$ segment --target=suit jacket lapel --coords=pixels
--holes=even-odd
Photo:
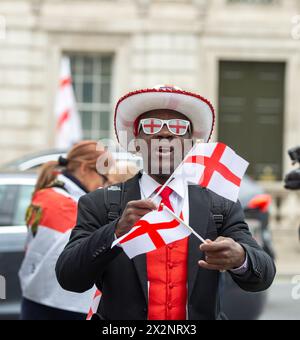
[[[140,173],[128,181],[124,184],[124,190],[121,206],[123,212],[126,207],[127,203],[134,200],[140,200],[141,198],[141,193],[140,189],[139,180],[141,176],[141,174]]]
[[[210,210],[208,197],[206,194],[205,189],[201,188],[198,186],[189,186],[189,195],[190,225],[199,235],[205,238],[207,231],[208,227],[209,215]],[[190,298],[193,291],[199,269],[198,262],[204,254],[200,252],[199,247],[201,243],[195,235],[191,235],[189,239],[188,267],[188,297]]]
[[[123,212],[128,202],[135,200],[141,200],[141,193],[140,188],[139,181],[141,174],[139,174],[131,180],[125,183],[123,200],[122,201],[122,210]],[[148,290],[147,277],[146,254],[141,255],[136,257],[132,260],[137,272],[137,275],[139,279],[143,292],[145,296],[146,302],[148,302]]]

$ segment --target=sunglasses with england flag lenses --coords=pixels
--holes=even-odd
[[[191,131],[191,124],[188,120],[179,119],[163,120],[155,118],[149,118],[147,119],[142,119],[139,124],[139,128],[138,131],[140,131],[142,127],[144,133],[148,135],[153,135],[158,133],[163,129],[164,125],[166,125],[171,133],[177,136],[183,136],[189,131]]]

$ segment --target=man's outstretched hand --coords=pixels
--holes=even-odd
[[[244,249],[241,245],[230,238],[219,237],[216,241],[206,240],[207,244],[202,244],[199,249],[206,254],[205,261],[199,261],[199,266],[205,269],[211,270],[222,271],[228,271],[239,268],[245,263],[246,259],[246,253]]]

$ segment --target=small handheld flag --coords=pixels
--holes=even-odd
[[[114,242],[112,246],[113,247],[119,244],[130,259],[142,254],[150,252],[163,247],[168,244],[178,241],[187,237],[192,233],[190,229],[186,227],[186,225],[180,222],[181,220],[175,216],[175,214],[170,214],[168,210],[164,209],[160,211],[154,211],[146,215],[140,220],[136,224],[129,233],[128,233]]]
[[[249,163],[239,156],[229,147],[222,143],[205,143],[201,144],[197,144],[187,156],[182,164],[176,170],[173,177],[182,176],[186,182],[189,182],[207,188],[224,197],[234,202],[238,201],[239,192],[242,179],[249,165]]]

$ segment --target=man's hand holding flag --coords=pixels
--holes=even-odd
[[[133,227],[130,232],[118,239],[113,243],[113,247],[119,244],[123,249],[130,259],[141,254],[150,252],[165,246],[166,245],[185,238],[189,236],[192,231],[186,227],[184,222],[174,214],[170,214],[168,208],[164,206],[164,209],[154,211],[146,215],[137,222]]]
[[[157,194],[156,197],[162,192],[175,177],[181,176],[186,184],[191,183],[207,188],[224,197],[235,202],[237,201],[242,178],[246,171],[249,164],[231,149],[222,143],[199,143],[194,146],[174,173]],[[119,244],[131,259],[138,255],[158,249],[166,245],[185,238],[193,233],[202,243],[207,244],[207,242],[199,235],[185,222],[167,207],[163,205],[159,211],[152,211],[141,218],[133,227],[130,232],[121,237],[114,242],[112,246],[113,247]]]

